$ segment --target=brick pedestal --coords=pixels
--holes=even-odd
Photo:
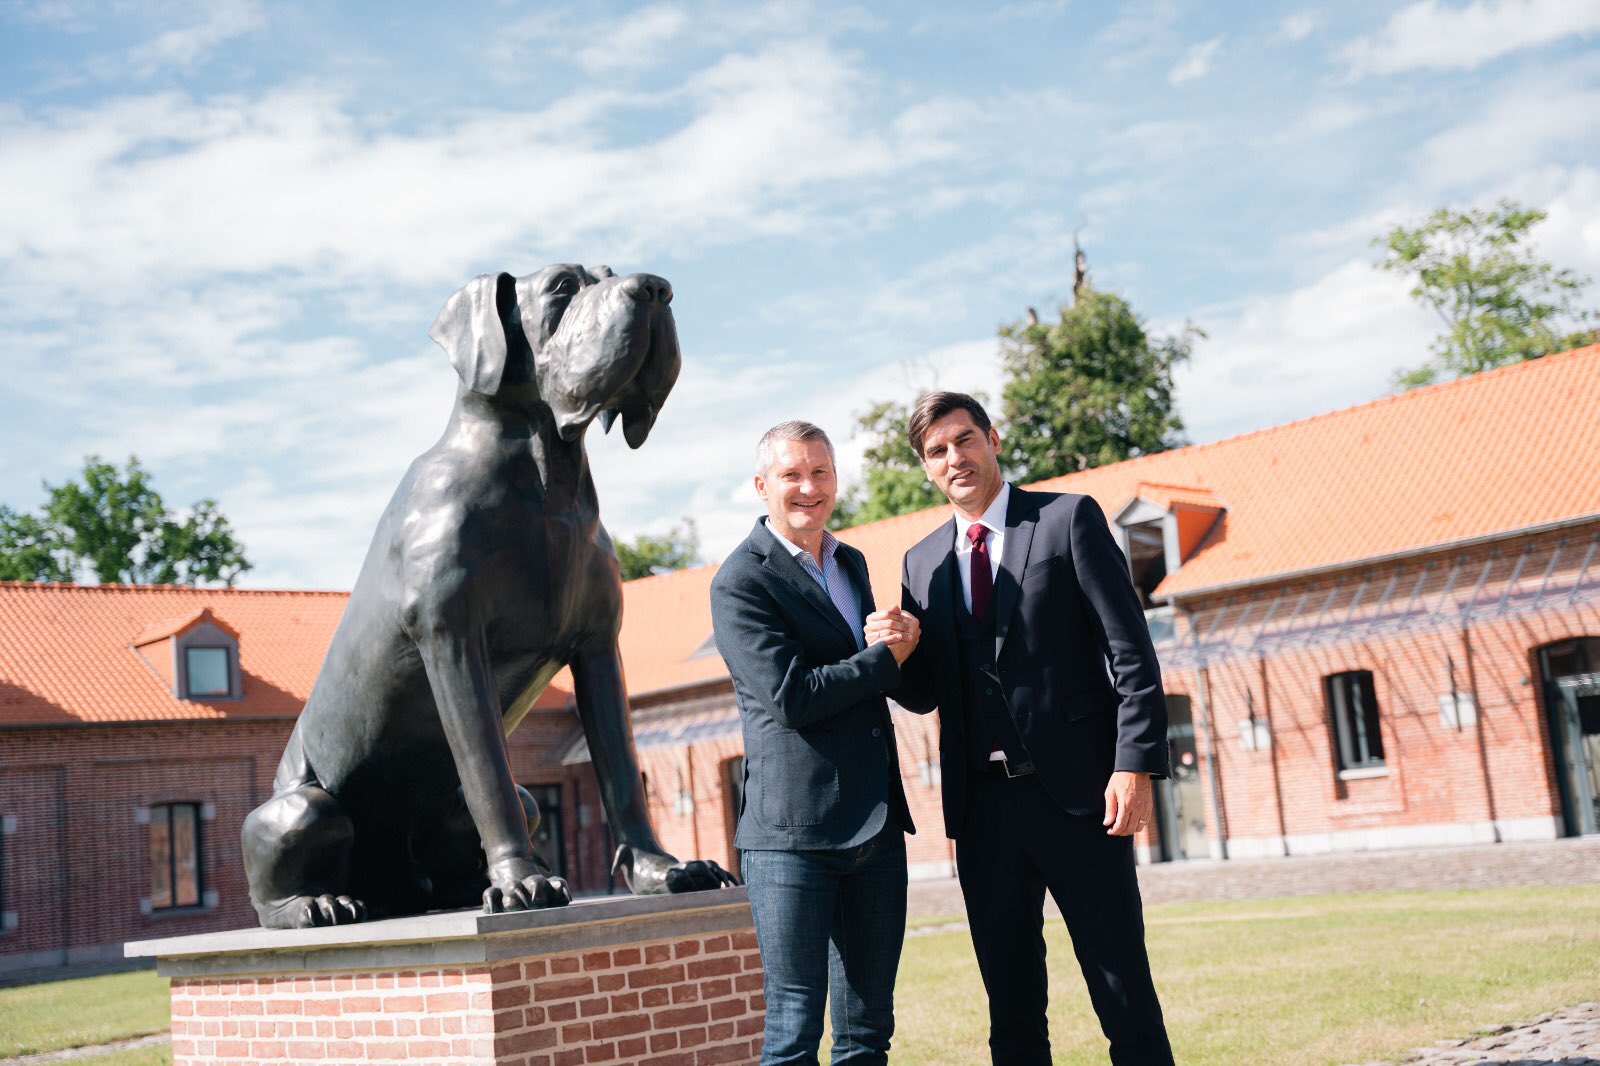
[[[248,930],[128,944],[129,957],[156,957],[159,972],[171,978],[174,1064],[360,1062],[540,1064],[645,1063],[667,1066],[756,1062],[764,1019],[762,973],[747,900],[743,888],[672,897],[599,899],[556,910],[499,915],[453,912],[327,929],[292,931]]]

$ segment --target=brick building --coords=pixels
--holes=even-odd
[[[1139,844],[1143,858],[1255,857],[1596,833],[1600,800],[1600,345],[1234,437],[1054,479],[1035,487],[1092,494],[1106,511],[1148,605],[1169,695],[1176,774],[1157,788],[1158,816]],[[8,585],[0,588],[0,967],[109,956],[121,941],[251,923],[237,851],[239,821],[267,792],[278,755],[343,606],[342,594]],[[621,643],[653,818],[668,849],[737,865],[731,837],[742,781],[740,726],[725,668],[711,640],[708,566],[629,583]],[[511,739],[515,773],[552,809],[543,844],[581,891],[607,891],[607,839],[564,674]],[[954,853],[940,831],[937,721],[895,711],[907,795],[922,832],[909,840],[913,877],[947,876]],[[867,554],[879,602],[897,599],[901,553],[947,517],[936,509],[862,526],[841,535]]]
[[[275,768],[346,602],[342,593],[0,583],[0,966],[0,970],[120,959],[122,942],[254,925],[239,853],[239,829],[248,812],[269,796]],[[551,812],[538,844],[580,891],[608,891],[610,850],[594,780],[587,765],[565,766],[552,758],[575,730],[569,685],[550,687],[510,739],[513,770]]]

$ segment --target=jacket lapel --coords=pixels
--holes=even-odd
[[[928,650],[933,653],[935,670],[942,677],[941,688],[946,691],[959,691],[960,679],[952,673],[959,656],[956,640],[956,590],[960,587],[956,556],[953,549],[954,519],[944,525],[934,543],[944,545],[944,550],[931,571],[924,634],[930,645]],[[961,716],[955,714],[942,718],[946,725],[958,728]]]
[[[1009,629],[1009,624],[1020,600],[1020,578],[1026,567],[1037,518],[1031,495],[1012,485],[1007,509],[1005,541],[995,590],[996,632],[995,652],[997,660]]]
[[[765,567],[811,606],[854,646],[854,636],[848,628],[848,624],[818,582],[803,569],[801,565],[759,520],[750,540],[752,549],[763,555]]]

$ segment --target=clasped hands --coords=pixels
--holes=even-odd
[[[903,664],[914,650],[920,638],[920,622],[916,617],[898,606],[892,606],[884,610],[874,612],[867,616],[864,628],[864,638],[868,645],[885,643],[898,664]]]

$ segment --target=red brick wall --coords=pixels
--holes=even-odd
[[[761,968],[753,931],[664,939],[610,950],[592,950],[451,969],[220,978],[175,978],[172,982],[173,1057],[175,1066],[245,1062],[265,1064],[329,1061],[495,1063],[539,1066],[622,1061],[667,1066],[753,1062],[759,1055],[764,1017]]]
[[[1579,636],[1600,636],[1600,612],[1592,605],[1551,606],[1538,614],[1474,621],[1466,633],[1417,631],[1281,651],[1267,659],[1211,663],[1206,673],[1210,712],[1219,744],[1216,761],[1223,795],[1223,819],[1229,838],[1302,837],[1359,830],[1479,825],[1494,821],[1553,819],[1560,812],[1535,651],[1544,644]],[[1380,777],[1340,780],[1322,679],[1349,670],[1371,670],[1380,713],[1386,772]],[[1477,722],[1456,730],[1440,721],[1439,698],[1450,693],[1450,661],[1454,663],[1456,690],[1476,696]],[[1256,717],[1270,721],[1272,747],[1254,752],[1241,746],[1239,729],[1253,706]],[[1192,670],[1168,670],[1167,691],[1198,696],[1198,680]],[[1491,549],[1460,555],[1465,573],[1474,574]],[[1288,596],[1329,588],[1326,578],[1321,585],[1282,586]],[[1380,569],[1369,573],[1373,585],[1381,588],[1392,572]],[[1479,599],[1492,603],[1501,590],[1486,587]],[[1518,543],[1501,548],[1507,554],[1522,550]]]

